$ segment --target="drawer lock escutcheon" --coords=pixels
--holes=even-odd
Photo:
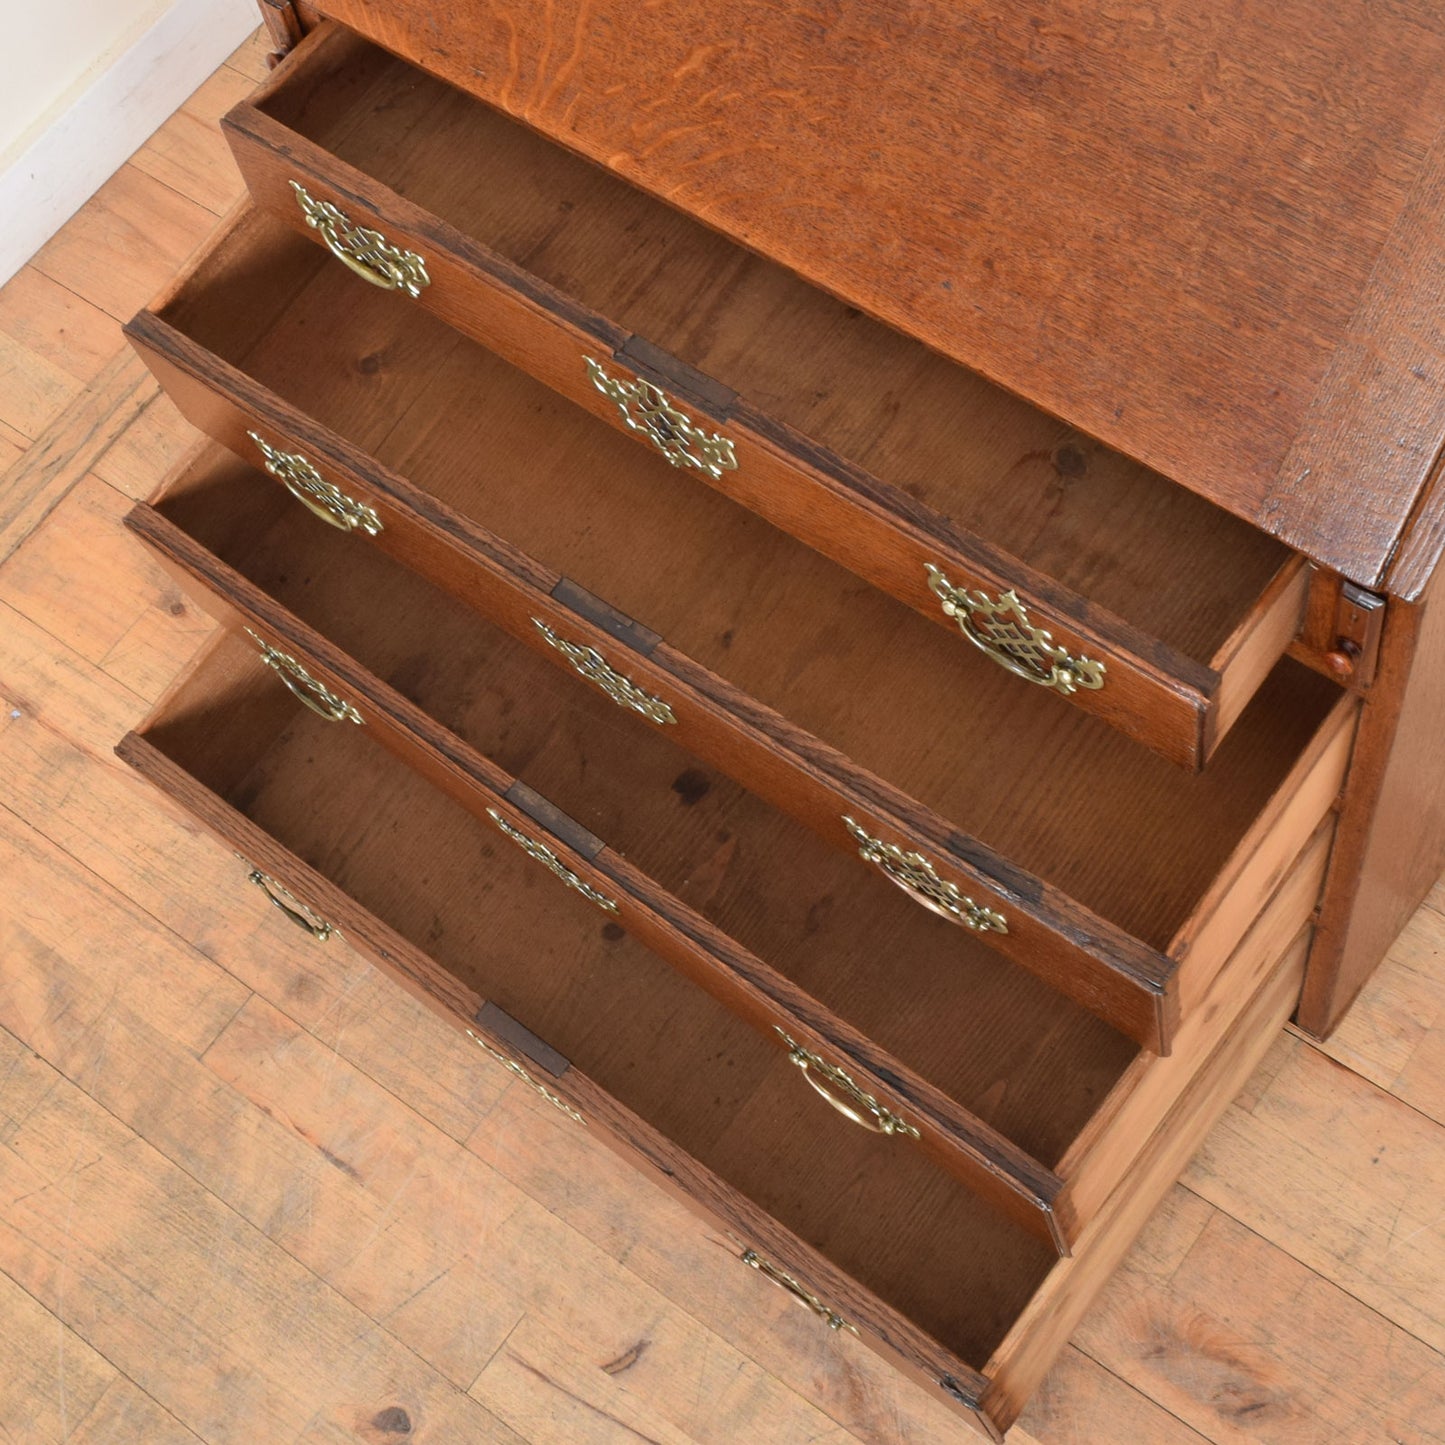
[[[702,430],[655,385],[642,379],[627,381],[609,376],[601,364],[589,356],[584,358],[593,387],[616,405],[624,423],[628,428],[648,438],[674,467],[698,470],[717,480],[724,472],[737,469],[734,442],[723,435]]]
[[[257,444],[267,472],[282,483],[295,498],[322,520],[343,531],[359,529],[372,536],[379,534],[384,528],[374,509],[352,498],[324,478],[312,463],[303,455],[284,451],[270,445],[253,429],[246,434]]]
[[[917,1140],[920,1136],[918,1129],[891,1112],[858,1085],[847,1072],[796,1042],[783,1028],[774,1025],[775,1031],[787,1047],[789,1060],[801,1069],[810,1086],[834,1109],[852,1122],[873,1132],[890,1136],[900,1135]]]
[[[338,932],[335,927],[299,900],[280,882],[257,867],[251,866],[247,875],[247,880],[261,889],[273,905],[295,924],[320,942],[325,942]]]
[[[796,1302],[825,1323],[829,1329],[836,1331],[847,1330],[856,1336],[860,1333],[857,1328],[807,1290],[793,1277],[762,1257],[754,1249],[747,1249],[741,1256],[742,1262],[755,1270],[787,1292]]]
[[[590,885],[565,865],[557,855],[544,845],[515,827],[502,814],[488,807],[487,814],[502,832],[529,856],[544,866],[567,886],[575,890],[604,911],[614,914],[618,912],[617,903]]]
[[[965,637],[1003,667],[1025,680],[1054,689],[1067,697],[1079,689],[1098,690],[1105,684],[1106,663],[1083,656],[1075,656],[1053,641],[1050,632],[1031,624],[1026,609],[1012,588],[995,598],[980,590],[954,587],[937,567],[926,563],[929,586],[940,602],[943,613],[955,621]]]
[[[353,705],[335,693],[314,677],[292,656],[279,650],[247,626],[245,631],[260,648],[260,661],[275,671],[283,683],[296,698],[315,713],[329,721],[348,721],[361,725],[365,720]]]
[[[676,718],[670,706],[659,698],[644,691],[622,674],[613,669],[595,649],[563,639],[541,619],[533,617],[532,621],[548,644],[565,658],[576,673],[602,690],[618,706],[634,711],[658,725],[676,724]]]
[[[850,817],[844,816],[842,820],[859,847],[860,856],[880,869],[892,882],[924,907],[941,916],[977,932],[1009,933],[1006,917],[996,910],[977,903],[951,882],[940,878],[930,862],[918,852],[905,850],[871,835]]]
[[[575,1122],[585,1125],[587,1121],[582,1114],[565,1100],[534,1078],[522,1064],[498,1050],[480,1036],[468,1029],[467,1035],[499,1064],[522,1081],[541,1098]]]
[[[425,261],[415,252],[394,246],[378,231],[355,225],[345,213],[333,203],[316,199],[299,183],[292,179],[291,184],[308,226],[317,230],[328,249],[352,271],[366,281],[383,289],[403,291],[414,299],[431,283]]]

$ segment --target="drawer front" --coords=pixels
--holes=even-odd
[[[1200,1000],[1187,1016],[1168,1060],[1143,1053],[1121,1079],[1062,1161],[1058,1178],[1008,1146],[942,1096],[914,1085],[906,1071],[804,997],[650,880],[629,869],[612,850],[487,760],[411,703],[151,507],[142,503],[129,522],[205,609],[260,643],[270,638],[322,688],[358,703],[384,745],[498,827],[574,887],[610,905],[619,921],[755,1025],[782,1037],[816,1088],[847,1111],[860,1093],[844,1075],[841,1102],[829,1084],[830,1060],[859,1059],[868,1071],[864,1094],[874,1111],[864,1123],[885,1129],[907,1117],[923,1123],[923,1147],[956,1169],[950,1153],[964,1139],[963,1177],[978,1180],[981,1168],[1004,1174],[1011,1192],[1003,1207],[1042,1209],[1053,1235],[1068,1240],[1091,1218],[1220,1037],[1237,1000],[1250,994],[1284,945],[1303,928],[1318,901],[1334,829],[1327,805],[1337,788],[1349,728],[1322,739],[1316,753],[1301,760],[1301,777],[1283,804],[1284,818],[1263,820],[1264,841],[1244,871],[1247,881],[1225,892],[1235,912],[1250,910],[1229,960],[1205,977],[1192,971],[1208,962],[1204,953],[1190,963],[1185,979]],[[1298,830],[1324,812],[1327,819],[1306,842]],[[907,1101],[896,1113],[872,1100],[901,1097]],[[905,869],[909,889],[919,887],[917,862]],[[992,1199],[996,1180],[985,1174],[982,1189]],[[291,528],[299,541],[309,523]]]
[[[116,749],[120,757],[237,854],[237,887],[260,875],[260,888],[323,945],[343,939],[367,956],[385,973],[472,1040],[552,1110],[647,1173],[736,1243],[740,1271],[750,1266],[790,1291],[820,1317],[820,1328],[846,1342],[859,1340],[937,1390],[989,1439],[1002,1438],[980,1406],[987,1380],[787,1227],[679,1148],[670,1138],[632,1112],[504,1010],[479,997],[354,898],[201,783],[141,733],[131,733]],[[268,906],[258,892],[257,907]]]
[[[681,744],[795,816],[828,840],[903,884],[917,872],[893,864],[898,855],[919,855],[935,877],[923,886],[945,888],[971,905],[975,916],[999,915],[1008,930],[986,929],[979,937],[1148,1048],[1166,1050],[1178,1016],[1170,961],[857,765],[682,654],[590,593],[450,510],[147,311],[132,322],[128,335],[186,418],[249,463],[265,466],[264,448],[318,474],[322,486],[346,499],[334,506],[366,509],[378,523],[351,528],[356,546],[377,545],[571,672],[577,669],[578,647],[593,652],[620,682],[667,706]],[[646,714],[630,709],[640,728],[660,725]],[[315,510],[315,488],[298,500]],[[295,494],[298,483],[277,478]]]
[[[1256,597],[1245,599],[1240,623],[1206,662],[1197,661],[1017,558],[982,534],[960,526],[778,421],[731,390],[516,266],[252,105],[238,107],[226,120],[227,135],[255,201],[364,274],[434,312],[513,364],[663,455],[690,479],[710,484],[934,621],[1018,676],[1018,687],[1042,685],[1184,766],[1200,768],[1300,628],[1309,587],[1309,569],[1299,557],[1286,561]],[[267,88],[305,84],[308,66],[326,67],[326,50],[345,37],[323,29],[294,51]]]
[[[1056,1266],[984,1368],[988,1380],[983,1403],[989,1419],[1005,1430],[1012,1426],[1106,1282],[1220,1116],[1244,1086],[1289,1019],[1298,1001],[1311,940],[1307,932],[1289,942],[1256,992],[1237,1003],[1219,1046],[1197,1071],[1083,1235],[1075,1255]]]
[[[333,721],[361,721],[381,745],[519,848],[564,888],[579,894],[783,1050],[799,1068],[798,1109],[822,1108],[805,1086],[859,1127],[891,1137],[879,1147],[919,1148],[1022,1226],[1065,1253],[1077,1225],[1069,1209],[1055,1207],[1062,1182],[1020,1148],[895,1059],[648,878],[603,842],[520,781],[508,775],[217,559],[209,556],[142,504],[131,523],[190,595],[225,626],[254,643],[257,669],[269,666],[299,702]]]
[[[1276,970],[1280,958],[1309,927],[1320,898],[1336,827],[1332,813],[1301,850],[1195,1008],[1188,1013],[1167,1059],[1141,1053],[1058,1165],[1071,1213],[1086,1227],[1100,1212],[1212,1058],[1227,1045],[1237,1026],[1242,1001],[1253,997]]]
[[[326,928],[330,947],[339,935],[372,959],[381,970],[458,1028],[565,1121],[616,1151],[694,1209],[737,1253],[740,1271],[750,1267],[809,1310],[838,1349],[865,1344],[944,1399],[988,1438],[1001,1439],[1163,1194],[1283,1024],[1297,996],[1307,939],[1295,940],[1267,969],[1259,989],[1232,1004],[1222,1043],[1197,1071],[1081,1238],[1080,1251],[1053,1264],[982,1369],[971,1366],[623,1105],[513,1017],[478,996],[343,890],[206,787],[143,735],[131,734],[117,749],[123,759],[248,862],[237,864],[237,887],[259,872],[266,892],[315,938]],[[951,1252],[939,1249],[936,1266],[947,1270]]]
[[[261,447],[298,456],[348,499],[375,512],[380,529],[354,528],[357,546],[375,543],[569,669],[577,659],[562,644],[589,649],[626,683],[667,704],[684,745],[805,822],[822,836],[888,872],[927,905],[929,891],[940,886],[1007,920],[1007,932],[985,930],[981,938],[1147,1047],[1166,1053],[1182,1017],[1197,1001],[1338,794],[1351,747],[1358,698],[1340,693],[1332,715],[1260,813],[1165,952],[1151,948],[829,747],[795,727],[558,575],[461,517],[182,334],[149,311],[132,322],[130,336],[186,416],[245,460],[265,462]],[[636,713],[638,727],[659,725]]]

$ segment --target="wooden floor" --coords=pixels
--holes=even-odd
[[[239,51],[0,296],[0,1440],[7,1443],[342,1442],[778,1445],[961,1441],[973,1435],[849,1338],[830,1334],[725,1251],[676,1206],[338,944],[313,945],[243,884],[241,865],[116,764],[110,751],[211,629],[118,527],[130,500],[150,491],[188,432],[122,343],[117,325],[156,291],[239,192],[215,119],[265,72],[260,43]],[[1445,1441],[1445,888],[1437,887],[1337,1036],[1323,1048],[1283,1035],[1086,1321],[1012,1439],[1050,1444]]]

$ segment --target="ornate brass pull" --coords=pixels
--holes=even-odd
[[[587,883],[571,870],[547,847],[515,827],[500,813],[490,808],[486,812],[501,831],[529,856],[549,870],[567,886],[578,892],[604,911],[614,914],[618,912],[618,904]]]
[[[672,466],[703,471],[716,481],[724,471],[737,469],[734,443],[722,434],[704,432],[656,386],[640,378],[631,382],[611,377],[599,362],[589,356],[584,358],[593,387],[615,404],[626,427],[650,439]]]
[[[846,1330],[856,1335],[860,1334],[857,1328],[809,1292],[793,1277],[759,1255],[752,1249],[748,1249],[741,1256],[742,1262],[759,1272],[788,1293],[796,1302],[823,1321],[832,1331]]]
[[[844,816],[842,821],[859,845],[860,857],[875,865],[897,886],[930,911],[975,931],[1008,934],[1007,918],[995,910],[979,904],[959,890],[956,885],[939,877],[930,862],[919,853],[902,849],[872,836],[850,817]]]
[[[1050,632],[1033,625],[1023,604],[1011,588],[996,599],[984,591],[955,588],[937,567],[926,563],[930,588],[939,599],[943,613],[956,621],[963,635],[1000,665],[1021,678],[1070,696],[1080,688],[1096,691],[1104,686],[1106,664],[1081,655],[1076,657],[1052,640]]]
[[[425,261],[415,252],[394,246],[379,232],[355,225],[335,204],[313,198],[301,184],[292,179],[291,184],[308,226],[317,230],[329,250],[351,270],[363,279],[383,289],[401,290],[415,299],[430,282]]]
[[[276,648],[247,626],[245,631],[261,649],[260,660],[275,671],[291,693],[308,708],[329,721],[348,721],[361,725],[365,720],[353,705],[333,692],[322,683],[310,675],[294,657]]]
[[[499,1051],[479,1035],[468,1029],[467,1035],[490,1055],[493,1059],[518,1078],[543,1099],[575,1122],[585,1125],[587,1120],[578,1110],[533,1077],[523,1065]]]
[[[300,901],[276,879],[253,866],[247,874],[248,881],[260,888],[273,905],[294,923],[319,941],[325,942],[337,931],[333,926]]]
[[[920,1137],[918,1129],[891,1112],[858,1085],[847,1072],[797,1043],[778,1025],[774,1029],[789,1049],[789,1060],[800,1068],[811,1087],[835,1110],[851,1121],[871,1131],[890,1136],[901,1135],[915,1139]]]
[[[640,688],[610,666],[595,649],[563,639],[541,619],[533,617],[532,621],[548,644],[562,655],[580,676],[598,686],[619,706],[636,712],[660,725],[675,724],[676,718],[668,704]]]
[[[295,498],[322,520],[344,532],[359,528],[372,537],[381,532],[383,527],[374,509],[355,500],[324,479],[312,463],[301,454],[286,452],[271,446],[253,429],[246,433],[256,444],[261,453],[265,470],[282,483]]]

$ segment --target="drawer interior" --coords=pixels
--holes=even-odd
[[[227,457],[180,478],[157,503],[159,510],[383,680],[599,837],[669,892],[1049,1168],[1056,1165],[1140,1052],[1132,1041],[955,925],[917,906],[862,860],[833,849],[800,823],[686,753],[662,729],[645,725],[371,545],[315,522],[264,476]]]
[[[267,114],[541,279],[737,392],[753,405],[1200,663],[1210,664],[1289,555],[1278,542],[924,347],[846,306],[773,261],[759,257],[512,120],[356,36],[336,30],[259,102]],[[1188,427],[1188,398],[1181,398],[1178,425]]]
[[[502,837],[369,739],[366,728],[325,722],[293,703],[240,639],[228,637],[210,654],[147,727],[146,740],[483,998],[505,1010],[628,1108],[968,1362],[983,1365],[1055,1262],[1054,1251],[986,1206],[916,1149],[863,1132],[818,1104],[784,1053],[656,958],[589,903],[564,888]]]
[[[161,314],[170,322],[460,512],[606,599],[685,653],[1025,868],[1154,948],[1165,951],[1340,695],[1337,686],[1287,659],[1277,665],[1201,775],[1190,776],[1094,719],[1024,686],[956,638],[711,490],[693,486],[665,463],[403,299],[369,287],[280,223],[252,213],[216,248]]]

